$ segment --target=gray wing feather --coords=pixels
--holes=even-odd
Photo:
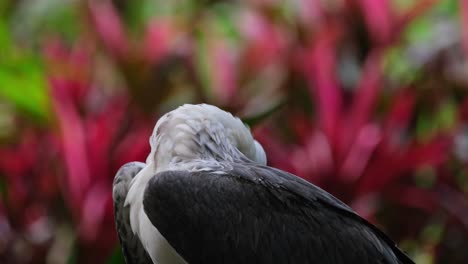
[[[372,225],[361,218],[346,205],[323,190],[289,173],[266,166],[239,163],[230,165],[233,169],[222,174],[205,172],[169,171],[156,174],[149,183],[144,194],[144,208],[150,220],[182,257],[192,264],[201,263],[379,263],[413,263],[390,239]]]
[[[138,237],[134,235],[131,229],[129,217],[129,208],[124,206],[125,201],[131,181],[146,164],[139,162],[133,162],[125,164],[121,167],[114,178],[113,189],[114,213],[115,220],[117,231],[123,254],[127,264],[153,264],[148,254],[143,247]]]

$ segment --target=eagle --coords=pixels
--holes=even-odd
[[[133,162],[123,165],[116,174],[113,185],[114,214],[117,231],[125,260],[128,264],[143,263],[171,264],[184,263],[196,264],[201,263],[319,263],[325,264],[363,263],[414,263],[391,239],[376,227],[362,218],[347,205],[319,187],[290,173],[268,166],[265,152],[261,144],[254,139],[249,128],[238,118],[220,108],[206,104],[191,105],[186,104],[162,116],[156,124],[149,140],[152,149],[145,162]]]

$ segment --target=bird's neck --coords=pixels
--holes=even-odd
[[[175,131],[171,133],[158,135],[154,139],[151,152],[148,156],[146,162],[146,166],[135,177],[131,184],[126,200],[125,204],[130,206],[130,220],[132,229],[134,233],[141,233],[140,222],[137,217],[142,209],[143,194],[149,181],[160,172],[172,170],[197,171],[225,171],[227,163],[222,161],[239,161],[246,158],[236,147],[231,144],[229,139],[225,135],[200,133],[193,134],[186,131]]]

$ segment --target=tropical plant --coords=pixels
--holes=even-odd
[[[468,39],[463,27],[468,21],[468,4],[452,0],[377,1],[367,0],[320,1],[316,0],[284,1],[124,1],[120,0],[82,1],[4,1],[0,2],[0,177],[0,263],[123,263],[114,229],[111,193],[113,175],[127,161],[144,160],[149,150],[148,139],[157,117],[180,104],[204,102],[217,105],[242,117],[266,150],[270,165],[292,172],[322,187],[349,204],[363,216],[383,229],[419,263],[467,263],[468,253],[462,249],[468,246],[468,106],[466,70]]]

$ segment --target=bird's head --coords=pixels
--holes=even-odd
[[[166,114],[159,119],[150,138],[151,152],[147,159],[147,163],[153,163],[158,170],[162,170],[171,163],[188,161],[213,159],[218,160],[228,160],[232,161],[238,158],[247,158],[255,162],[262,164],[266,164],[266,156],[262,147],[253,137],[248,127],[238,118],[229,113],[211,105],[204,104],[194,105],[186,104]]]
[[[144,218],[138,218],[142,209],[142,204],[144,192],[149,180],[158,173],[168,170],[203,170],[216,168],[223,165],[222,161],[229,161],[234,162],[247,159],[265,165],[266,161],[266,156],[262,147],[253,137],[249,128],[245,126],[241,120],[233,115],[218,108],[207,104],[193,105],[186,104],[162,116],[156,124],[150,139],[151,151],[146,160],[146,164],[130,182],[124,205],[130,205],[130,220],[133,233],[140,233],[140,225],[147,225]],[[130,171],[121,170],[126,173]]]

